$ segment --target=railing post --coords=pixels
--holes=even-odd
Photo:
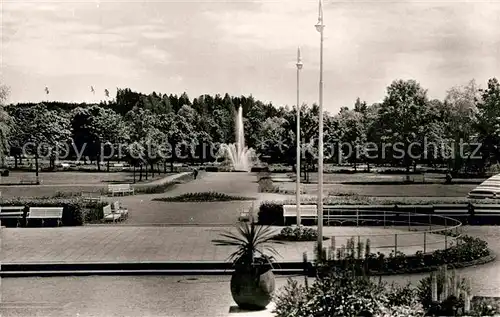
[[[427,232],[424,232],[424,251],[423,251],[425,255],[426,251],[426,245],[427,235],[426,237]]]
[[[383,215],[383,219],[384,229],[386,228],[386,210],[384,209]]]
[[[397,252],[397,236],[399,235],[395,234],[395,245],[394,252],[395,256]]]
[[[445,251],[447,248],[447,232],[445,235]]]
[[[357,228],[359,225],[359,211],[360,210],[356,209],[356,222]]]
[[[411,231],[411,214],[412,213],[408,212],[408,231]]]
[[[430,213],[429,216],[429,229],[432,230],[432,220],[431,219],[432,215]]]

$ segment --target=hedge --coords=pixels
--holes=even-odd
[[[100,221],[103,217],[103,207],[109,203],[103,202],[92,202],[86,201],[80,198],[55,199],[53,198],[49,199],[37,198],[13,198],[15,199],[2,200],[1,206],[25,206],[25,213],[26,215],[30,207],[63,207],[63,213],[62,222],[64,226],[79,226],[89,222]]]

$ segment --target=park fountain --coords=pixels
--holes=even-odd
[[[250,171],[252,163],[252,159],[251,159],[253,151],[245,146],[244,133],[243,114],[243,110],[240,105],[237,115],[235,125],[236,143],[230,144],[224,144],[222,148],[226,157],[229,161],[229,163],[234,171]]]

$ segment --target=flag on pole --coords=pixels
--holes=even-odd
[[[109,98],[109,93],[108,89],[106,89],[105,88],[104,93],[107,98]]]
[[[95,93],[95,91],[93,86],[89,87],[91,88],[91,91],[94,95]]]
[[[48,94],[49,94],[49,90],[47,86],[45,88],[45,93]]]

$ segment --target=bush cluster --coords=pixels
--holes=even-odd
[[[206,202],[227,201],[252,200],[255,198],[244,197],[242,196],[234,196],[223,193],[213,192],[197,192],[195,193],[187,193],[182,195],[170,197],[166,197],[156,198],[152,199],[155,201],[174,202]]]
[[[324,262],[317,264],[317,268],[321,269],[321,273],[317,275],[313,284],[308,286],[307,277],[304,285],[299,285],[298,282],[290,279],[285,287],[275,297],[276,306],[275,311],[277,317],[367,316],[387,317],[428,316],[492,316],[500,313],[500,306],[491,300],[483,299],[471,302],[471,311],[464,313],[465,303],[464,293],[471,295],[470,281],[457,275],[455,270],[449,273],[444,265],[436,273],[438,302],[431,301],[431,277],[423,278],[415,288],[409,283],[403,286],[394,284],[383,283],[381,279],[376,283],[365,271],[366,263],[353,261],[352,254],[348,252],[341,257],[345,265],[341,267],[330,267],[324,266]]]
[[[416,299],[414,290],[408,287],[404,288],[387,287],[381,282],[377,283],[368,278],[355,275],[348,271],[336,271],[317,279],[310,287],[302,286],[290,279],[284,289],[275,296],[276,307],[274,311],[277,317],[291,317],[352,316],[390,316],[423,316],[423,309]]]
[[[318,231],[313,228],[301,226],[295,226],[293,227],[289,226],[282,229],[279,234],[275,238],[276,240],[285,241],[317,241],[318,237]],[[327,237],[323,237],[323,240],[327,240]]]

